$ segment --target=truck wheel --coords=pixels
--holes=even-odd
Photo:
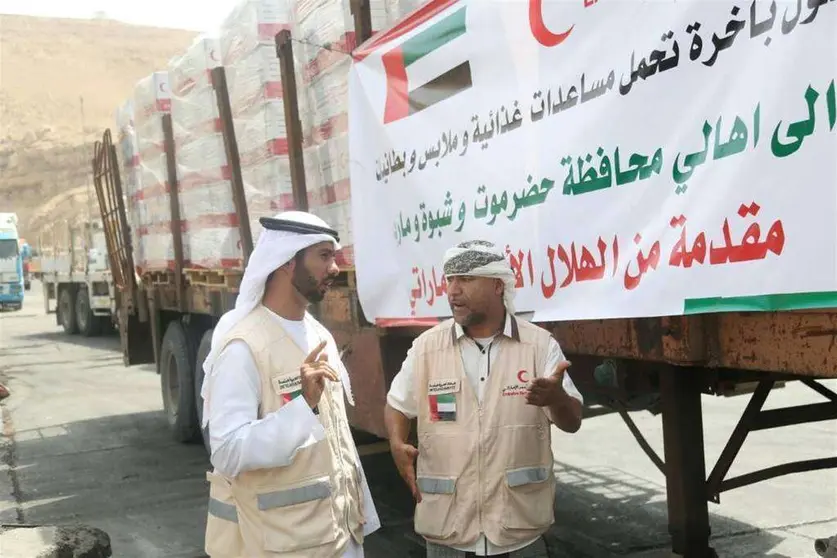
[[[75,314],[79,332],[85,337],[92,337],[100,334],[102,327],[102,321],[99,317],[94,315],[91,306],[87,288],[79,288],[76,295],[75,306]]]
[[[209,354],[211,346],[211,340],[214,329],[210,329],[203,334],[197,351],[194,381],[195,393],[195,401],[196,413],[204,444],[207,454],[211,454],[209,438],[209,427],[205,428],[201,428],[203,417],[203,400],[200,394],[202,389],[205,374],[203,368],[203,363]]]
[[[75,310],[75,306],[70,288],[61,288],[60,292],[57,311],[60,313],[59,319],[65,333],[69,335],[77,334],[78,330],[78,325]]]
[[[160,368],[161,388],[164,408],[172,434],[175,440],[182,443],[191,443],[200,439],[199,425],[195,411],[194,388],[194,372],[193,351],[183,325],[178,320],[169,323],[162,341],[160,351]]]

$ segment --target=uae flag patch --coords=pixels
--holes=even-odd
[[[281,397],[283,404],[288,403],[302,394],[301,376],[297,373],[293,373],[288,375],[273,377],[272,381],[275,392]]]
[[[448,393],[446,394],[429,395],[430,413],[431,421],[456,421],[456,393]]]
[[[283,393],[282,395],[282,399],[283,403],[287,403],[291,401],[302,394],[302,390],[300,389],[292,392]]]

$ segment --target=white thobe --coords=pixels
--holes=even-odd
[[[483,339],[472,339],[465,336],[464,330],[456,323],[457,338],[460,340],[461,358],[466,376],[479,401],[483,401],[486,383],[496,358],[503,346],[497,342],[496,336]],[[393,380],[386,400],[390,406],[412,419],[417,416],[419,403],[416,396],[414,385],[415,356],[412,347],[408,352],[401,369]],[[473,552],[479,556],[490,556],[514,551],[532,544],[537,538],[520,544],[508,547],[500,547],[492,543],[481,533],[476,543],[467,547],[455,547],[459,550]],[[543,375],[551,375],[559,363],[565,359],[559,344],[554,338],[550,338],[549,346],[542,364]],[[567,394],[583,403],[583,398],[570,377],[569,373],[565,372],[562,385]],[[502,336],[511,337],[512,327],[508,314]],[[552,421],[551,412],[544,406],[544,411]]]
[[[325,438],[325,430],[303,397],[299,397],[262,418],[258,418],[261,390],[260,375],[248,346],[243,341],[234,340],[220,353],[215,365],[211,388],[212,393],[209,418],[211,461],[217,472],[231,478],[247,470],[287,466],[292,462],[297,451]],[[346,393],[352,393],[348,374],[340,359],[336,344],[330,333],[308,313],[302,321],[287,320],[269,312],[306,353],[314,349],[323,339],[327,340],[326,352],[330,365],[339,372]],[[361,484],[365,514],[364,537],[380,528],[380,522],[361,463]],[[350,539],[350,544],[343,556],[347,558],[363,557],[363,548]]]

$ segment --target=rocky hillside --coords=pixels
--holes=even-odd
[[[169,59],[183,52],[195,37],[196,32],[135,26],[107,20],[54,19],[3,15],[0,19],[0,207],[2,211],[16,211],[20,217],[24,234],[33,242],[43,224],[62,217],[85,217],[87,210],[89,189],[92,212],[97,212],[89,169],[93,143],[107,127],[114,128],[114,110],[132,94],[134,83],[156,70],[164,69]]]

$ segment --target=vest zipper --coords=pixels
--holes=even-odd
[[[480,487],[479,494],[479,519],[480,527],[484,540],[484,553],[487,557],[487,537],[484,531],[483,524],[484,485],[482,474],[483,464],[482,448],[483,450],[482,439],[483,430],[482,427],[483,403],[482,398],[478,398],[478,466],[478,483]],[[490,381],[491,355],[491,349],[494,342],[490,342],[487,349],[487,363],[486,382]]]
[[[335,452],[340,475],[344,477],[343,488],[345,500],[344,511],[344,516],[347,533],[350,539],[353,539],[350,524],[350,506],[351,496],[349,492],[349,483],[346,474],[342,453],[343,444],[338,415],[331,391],[330,385],[327,382],[324,389],[329,410],[329,420],[337,438],[337,446]],[[322,342],[324,340],[318,336]]]
[[[334,431],[337,442],[337,447],[333,449],[336,456],[338,470],[338,474],[343,478],[343,490],[345,499],[344,512],[345,525],[349,538],[352,538],[350,522],[350,506],[351,496],[349,490],[349,482],[346,476],[345,464],[343,458],[342,452],[343,444],[341,432],[341,425],[339,422],[338,413],[332,395],[330,386],[326,383],[325,393],[329,410],[329,420]]]

